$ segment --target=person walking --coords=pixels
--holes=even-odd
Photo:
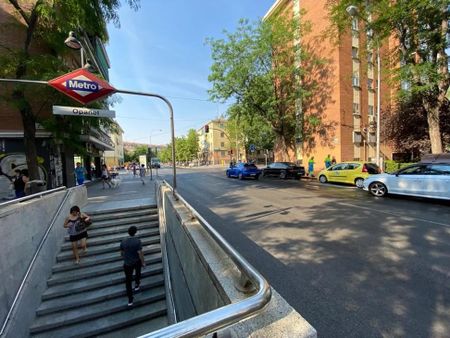
[[[143,164],[141,164],[141,167],[139,169],[139,174],[142,184],[145,185],[145,181],[144,180],[146,173],[145,165]]]
[[[75,261],[75,264],[79,264],[80,260],[78,249],[78,242],[81,241],[82,252],[84,255],[87,251],[87,241],[88,235],[87,231],[86,224],[90,224],[91,220],[87,214],[81,212],[79,206],[73,206],[70,210],[69,216],[65,219],[64,224],[64,228],[68,228],[68,232],[70,240],[72,245],[72,249]]]
[[[82,167],[80,162],[76,162],[76,167],[74,171],[75,172],[76,180],[78,185],[82,185],[84,182],[85,178],[85,174],[87,174],[87,171],[83,166]]]
[[[133,162],[132,168],[133,172],[133,176],[135,177],[137,173],[137,165],[134,163]]]
[[[325,169],[329,168],[331,165],[331,158],[330,154],[328,154],[325,159],[324,161],[325,165]]]
[[[102,166],[102,177],[101,175],[102,181],[102,188],[105,189],[105,184],[106,184],[111,188],[110,178],[110,174],[108,169],[106,165],[104,163]]]
[[[129,237],[123,240],[120,245],[121,254],[123,258],[124,262],[123,268],[124,268],[127,297],[128,297],[128,306],[133,306],[133,292],[132,285],[133,275],[133,271],[135,271],[135,284],[134,291],[138,292],[140,288],[141,268],[146,266],[142,249],[142,244],[140,239],[135,237],[137,230],[137,226],[129,226],[128,231]]]
[[[314,164],[315,164],[314,160],[314,156],[310,158],[308,162],[308,175],[311,177],[315,176],[314,175]]]

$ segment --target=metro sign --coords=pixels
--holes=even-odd
[[[49,81],[48,82],[49,85],[68,96],[85,105],[89,103],[114,93],[116,89],[109,85],[109,83],[97,77],[85,69],[79,69]]]

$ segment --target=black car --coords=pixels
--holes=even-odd
[[[262,175],[265,177],[269,176],[273,176],[278,177],[282,179],[289,178],[299,179],[305,175],[305,171],[304,167],[295,165],[294,163],[288,162],[275,162],[268,165],[263,171]]]

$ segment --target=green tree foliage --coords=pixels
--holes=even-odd
[[[106,24],[110,21],[119,24],[117,13],[120,4],[120,0],[41,0],[22,2],[15,0],[6,0],[15,10],[16,21],[2,27],[7,34],[9,29],[16,30],[23,30],[25,34],[19,34],[23,40],[11,46],[7,45],[0,45],[0,76],[6,78],[48,80],[69,71],[66,61],[70,53],[65,47],[63,42],[68,32],[81,30],[90,36],[97,36],[105,42],[107,38]],[[70,132],[78,129],[78,136],[81,129],[91,122],[80,122],[81,118],[73,119],[56,119],[46,125],[42,119],[42,111],[49,108],[51,104],[58,98],[58,102],[62,104],[61,96],[49,88],[19,85],[7,87],[12,89],[12,95],[1,95],[20,112],[24,129],[24,141],[27,163],[31,179],[38,179],[37,155],[35,142],[36,122],[42,123],[50,129],[58,129],[66,133],[65,139],[71,139]],[[128,0],[127,3],[135,9],[138,5],[138,0]]]
[[[168,163],[172,161],[172,155],[171,150],[172,152],[171,144],[168,145],[168,146],[160,150],[159,155],[158,155],[161,162],[164,163]]]
[[[364,22],[367,30],[373,31],[374,43],[379,42],[383,52],[387,52],[384,45],[388,38],[394,37],[398,43],[389,53],[382,53],[388,55],[384,62],[392,72],[393,78],[397,81],[397,85],[402,84],[403,90],[400,90],[397,111],[402,114],[401,107],[415,101],[415,105],[420,104],[427,126],[428,141],[433,153],[440,153],[443,149],[442,142],[446,140],[441,128],[441,120],[446,109],[447,101],[446,95],[450,84],[450,78],[448,70],[448,58],[445,50],[449,48],[448,27],[450,0],[378,0],[374,1],[358,0],[329,0],[330,10],[337,31],[341,34],[350,27],[350,19],[345,9],[350,5],[355,5],[358,9],[360,21]],[[417,140],[421,140],[423,135],[417,135]],[[413,134],[404,136],[415,138]]]
[[[277,145],[285,156],[294,145],[293,140],[296,129],[295,109],[296,101],[306,94],[298,85],[298,80],[301,75],[301,70],[294,62],[296,55],[303,52],[293,43],[300,28],[296,20],[279,18],[272,20],[251,25],[245,20],[241,20],[237,29],[234,33],[226,32],[226,39],[209,39],[208,42],[211,46],[213,63],[209,80],[212,84],[210,95],[211,99],[225,101],[232,98],[236,100],[234,111],[237,115],[243,115],[247,116],[244,120],[251,121],[253,117],[259,118],[270,125],[277,139]]]

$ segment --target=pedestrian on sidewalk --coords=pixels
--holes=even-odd
[[[331,162],[332,165],[335,165],[337,162],[335,156],[333,156]]]
[[[328,154],[325,159],[324,161],[325,165],[325,169],[329,168],[331,165],[331,160],[332,162],[330,154]]]
[[[72,249],[75,261],[75,264],[79,264],[80,260],[78,249],[78,242],[81,241],[82,254],[85,254],[87,251],[87,241],[88,235],[86,226],[91,223],[90,217],[86,214],[81,212],[79,206],[73,206],[70,210],[69,216],[65,219],[64,223],[64,227],[68,228],[68,232],[70,240],[72,245]]]
[[[111,185],[110,180],[111,179],[109,171],[106,165],[104,163],[102,166],[102,177],[101,175],[102,181],[102,186],[104,190],[105,188],[105,184],[107,184],[111,189]]]
[[[141,272],[141,268],[145,267],[145,263],[144,256],[142,250],[142,244],[139,238],[134,237],[137,231],[136,226],[129,226],[128,231],[129,237],[123,240],[120,245],[121,252],[124,262],[124,271],[126,279],[126,288],[128,300],[128,306],[133,306],[133,292],[132,285],[133,275],[133,271],[135,271],[135,284],[134,291],[139,291],[140,287]]]
[[[82,185],[83,184],[85,179],[85,175],[87,174],[87,171],[83,166],[82,167],[80,162],[76,162],[76,167],[74,171],[76,178],[77,183],[78,185]]]
[[[314,164],[315,164],[314,160],[314,156],[310,158],[308,162],[308,173],[309,177],[313,177],[314,175]]]
[[[15,173],[16,175],[13,182],[15,192],[15,196],[16,198],[20,198],[25,196],[25,186],[28,181],[27,176],[25,176],[21,170],[17,169],[16,168]]]
[[[146,169],[144,164],[142,164],[139,170],[139,174],[142,184],[145,185],[145,181],[144,180],[146,173]]]

